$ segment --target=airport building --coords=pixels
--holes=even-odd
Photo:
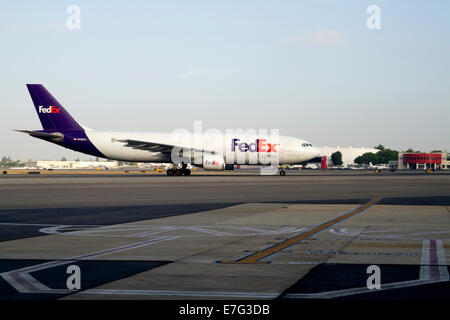
[[[446,152],[438,153],[411,153],[399,152],[398,157],[398,169],[404,169],[427,170],[434,170],[449,169],[449,163],[448,156]]]
[[[106,169],[116,168],[119,166],[118,161],[61,161],[45,160],[40,161],[34,161],[27,163],[27,166],[39,169],[87,169],[108,168]]]

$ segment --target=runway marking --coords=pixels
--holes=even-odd
[[[296,265],[318,265],[322,263],[323,262],[315,261],[289,261],[287,262],[275,261],[271,263],[274,264],[280,264],[285,265],[283,264]]]
[[[430,280],[434,280],[449,281],[449,275],[446,262],[445,253],[443,246],[442,240],[436,240],[432,239],[430,240],[424,240],[423,243],[421,264],[420,275],[420,279],[425,281]]]
[[[421,256],[421,254],[412,252],[411,253],[401,252],[353,252],[330,250],[310,250],[306,253],[313,256],[314,254],[321,255],[359,255],[380,256]]]
[[[285,227],[274,230],[250,228],[243,226],[214,225],[206,226],[199,225],[191,226],[176,225],[166,226],[132,226],[128,225],[108,226],[87,226],[85,229],[80,226],[62,225],[52,225],[48,227],[39,229],[40,232],[65,236],[105,237],[130,238],[134,237],[139,238],[149,237],[164,233],[172,232],[176,231],[178,237],[204,237],[208,236],[227,237],[232,237],[269,235],[278,234],[297,233],[303,231],[306,227]],[[232,232],[239,229],[240,233]],[[184,234],[182,234],[183,231],[188,231]]]
[[[126,236],[130,237],[144,237],[149,236],[163,232],[171,231],[176,230],[179,228],[175,226],[163,226],[161,227],[153,229],[152,231],[150,231],[142,232],[129,235]],[[108,230],[109,233],[112,230]]]
[[[394,240],[421,240],[435,234],[450,234],[450,229],[432,230],[424,230],[420,228],[392,228],[376,229],[370,228],[372,229],[367,230],[360,234],[361,237],[369,235],[375,236],[379,239]],[[360,233],[357,231],[350,231],[346,228],[331,228],[328,232],[341,236],[355,236]]]
[[[42,224],[24,223],[0,223],[0,226],[33,226],[52,227],[75,227],[79,228],[90,227],[102,227],[102,225],[71,225],[51,224]]]
[[[315,293],[293,293],[285,295],[284,298],[289,299],[329,299],[359,294],[378,292],[388,290],[411,287],[426,284],[436,283],[441,281],[433,281],[413,280],[408,281],[398,282],[382,284],[381,289],[377,290],[370,290],[366,287],[353,288]]]
[[[85,254],[68,258],[64,260],[57,260],[18,269],[6,272],[0,273],[3,278],[20,293],[65,293],[76,292],[76,290],[54,289],[49,288],[30,275],[30,273],[71,263],[80,260],[97,257],[113,253],[121,252],[153,244],[178,238],[177,236],[165,236],[154,239],[133,243],[126,245]]]
[[[377,290],[370,290],[366,287],[362,287],[328,291],[315,293],[296,293],[288,294],[283,298],[292,299],[329,299],[352,295],[368,293],[410,287],[449,281],[449,275],[445,257],[445,252],[442,245],[442,240],[424,240],[423,242],[421,264],[419,275],[419,279],[413,280],[381,284],[381,289]]]
[[[233,236],[233,234],[219,231],[202,228],[193,226],[189,226],[191,227],[183,227],[183,229],[188,230],[195,231],[199,232],[212,234],[218,236]]]
[[[383,198],[377,197],[370,200],[370,201],[351,211],[335,218],[318,225],[310,230],[271,246],[265,249],[252,254],[240,259],[233,261],[224,261],[221,263],[267,263],[263,260],[280,252],[280,251],[292,246],[303,240],[305,240],[314,235],[359,213],[360,213],[379,202]]]
[[[279,296],[281,293],[275,293],[245,292],[231,292],[209,291],[183,291],[149,290],[137,290],[103,289],[89,289],[79,293],[84,294],[107,295],[134,295],[157,296],[179,296],[202,297],[231,298],[246,298],[269,299],[273,299]]]

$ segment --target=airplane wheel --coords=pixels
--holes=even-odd
[[[281,175],[279,176],[285,176],[286,175],[286,171],[284,170],[280,170],[279,174]]]
[[[176,177],[177,176],[181,176],[183,173],[181,169],[176,169],[175,172]]]
[[[166,170],[168,171],[166,172],[168,176],[173,176],[174,174],[174,170],[172,169],[168,169],[170,170]]]
[[[186,170],[183,170],[183,173],[185,176],[189,176],[191,174],[191,170],[188,169],[184,169]]]

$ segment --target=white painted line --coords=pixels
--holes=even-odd
[[[442,240],[430,239],[432,240],[424,240],[423,243],[421,264],[420,275],[420,279],[425,280],[434,280],[449,281],[449,275]]]
[[[333,234],[344,236],[355,236],[359,234],[361,232],[350,232],[346,229],[348,228],[340,228],[334,229],[336,228],[333,228],[329,229],[329,232]]]
[[[405,281],[382,284],[380,290],[370,290],[366,287],[362,287],[313,293],[297,293],[287,294],[284,298],[291,299],[328,299],[352,295],[368,293],[401,288],[405,288],[427,284],[437,283],[449,281],[449,276],[445,256],[445,252],[443,248],[442,240],[433,240],[424,240],[423,242],[420,273],[420,278],[416,280]]]
[[[0,225],[9,226],[38,226],[47,227],[45,226],[66,227],[102,227],[102,225],[67,225],[49,224],[41,224],[23,223],[0,223]]]
[[[30,275],[30,273],[42,270],[67,264],[80,260],[92,258],[137,248],[153,244],[178,238],[177,236],[166,236],[130,244],[90,253],[68,258],[67,260],[58,260],[27,267],[5,272],[0,274],[4,279],[20,293],[52,293],[53,290],[44,285]],[[57,290],[61,289],[54,289]]]
[[[410,280],[412,281],[407,281],[391,283],[381,285],[381,289],[377,290],[371,290],[366,287],[353,288],[340,290],[320,292],[318,293],[297,293],[287,294],[284,298],[291,299],[329,299],[358,294],[370,293],[401,288],[413,287],[414,286],[433,283],[442,282],[440,281],[430,281],[414,280]]]
[[[421,262],[420,275],[420,279],[424,281],[430,280],[430,272],[431,274],[430,267],[430,240],[425,240],[423,241],[422,252]]]
[[[62,232],[58,231],[63,228],[69,227],[71,226],[66,225],[62,225],[60,226],[54,226],[42,228],[37,231],[39,232],[49,234],[59,234]]]
[[[449,275],[446,258],[445,257],[445,251],[444,249],[442,240],[436,240],[437,252],[438,267],[439,273],[439,279],[442,281],[449,281]]]
[[[100,237],[111,238],[128,238],[132,237],[141,238],[148,237],[162,233],[179,230],[193,231],[197,234],[179,232],[176,236],[189,238],[194,237],[203,237],[210,236],[229,237],[252,236],[295,233],[301,232],[307,228],[303,227],[291,227],[274,230],[255,229],[242,226],[224,226],[220,225],[202,226],[182,226],[184,225],[168,226],[110,226],[88,227],[84,228],[68,225],[56,225],[52,226],[48,226],[38,231],[49,234],[56,234],[64,236]],[[225,229],[240,230],[243,233],[232,233],[222,230]],[[124,233],[129,231],[129,235]],[[71,231],[72,228],[76,230]],[[253,231],[253,233],[246,232]]]
[[[142,232],[129,235],[127,236],[130,237],[144,237],[149,236],[163,232],[171,231],[179,229],[179,227],[175,226],[163,226],[157,229],[153,229],[150,231]]]
[[[437,234],[450,234],[450,230],[446,229],[433,231],[427,231],[422,229],[412,228],[397,228],[375,229],[370,228],[362,233],[361,236],[369,237],[371,235],[380,239],[391,239],[414,240],[421,240],[419,236],[427,236],[427,239],[430,235]],[[346,228],[331,228],[328,232],[341,236],[355,236],[359,233],[355,231],[350,231]]]
[[[441,230],[439,231],[426,231],[411,233],[405,234],[409,237],[424,235],[439,234],[450,234],[450,230]],[[402,235],[398,236],[401,237],[401,236]]]
[[[51,290],[50,288],[40,282],[29,274],[27,273],[21,275],[22,279],[26,281],[26,282],[39,290]]]
[[[103,289],[90,289],[80,292],[80,294],[110,295],[133,295],[156,296],[174,296],[205,297],[232,298],[246,298],[269,299],[273,299],[279,296],[281,293],[270,293],[248,292],[238,292],[204,291],[180,291],[146,290],[137,290]]]
[[[142,247],[149,245],[178,238],[178,236],[164,236],[162,237],[134,243],[114,248],[99,251],[91,253],[78,256],[74,258],[69,258],[71,259],[78,260],[91,258],[109,254],[121,252]]]
[[[192,226],[188,226],[190,227],[183,227],[183,229],[188,230],[200,232],[212,234],[219,236],[232,236],[233,234],[228,233],[209,229]]]
[[[291,262],[287,262],[287,264],[298,265],[317,265],[322,263],[323,262],[306,261],[289,261]],[[274,263],[276,262],[272,262],[272,264],[284,264],[280,262]]]
[[[217,226],[217,227],[234,229],[242,231],[253,231],[255,235],[256,234],[273,234],[288,233],[292,233],[304,231],[307,228],[303,227],[289,227],[285,229],[275,230],[270,230],[258,228],[254,228],[241,226]]]
[[[19,292],[24,292],[22,293],[29,292],[34,289],[36,289],[30,285],[31,284],[23,283],[18,279],[14,279],[14,274],[2,273],[0,276],[2,276],[5,281],[6,281],[12,286]],[[31,286],[31,290],[30,288]]]

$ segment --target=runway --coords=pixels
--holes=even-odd
[[[141,176],[104,175],[90,176],[68,176],[63,175],[49,176],[20,176],[0,175],[1,201],[0,208],[84,207],[96,206],[121,206],[155,204],[240,203],[245,202],[292,202],[318,200],[332,200],[367,199],[374,196],[395,197],[449,196],[450,175],[376,175],[356,174],[343,176],[338,173],[324,175],[320,173],[307,175],[290,173],[285,177],[275,176],[261,176],[257,174],[228,173],[221,175],[195,175],[187,177],[168,177],[163,175]]]
[[[0,176],[0,299],[322,299],[449,299],[450,291],[448,267],[450,239],[450,175],[310,175],[294,174],[287,177],[231,174],[227,175],[194,175],[189,177],[143,176]],[[71,290],[66,287],[68,265],[78,265],[81,271],[81,290]],[[381,271],[381,290],[369,290],[366,285],[369,265],[378,265]]]

